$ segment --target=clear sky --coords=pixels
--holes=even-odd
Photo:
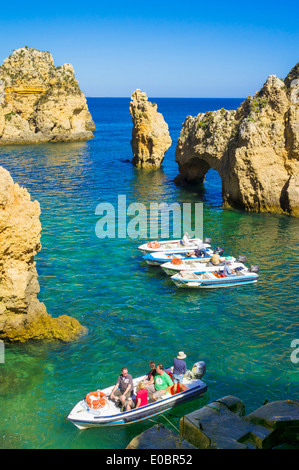
[[[65,63],[72,63],[81,89],[88,96],[129,97],[137,87],[152,97],[244,97],[251,95],[261,87],[271,73],[281,78],[286,76],[289,71],[299,60],[299,1],[231,1],[187,0],[117,1],[63,1],[53,0],[46,2],[32,0],[28,2],[2,2],[0,13],[0,63],[17,48],[26,46],[51,51],[56,66]]]

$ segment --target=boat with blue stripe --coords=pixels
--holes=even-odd
[[[148,265],[153,266],[159,266],[167,262],[171,261],[174,257],[183,260],[191,260],[206,263],[210,260],[213,254],[213,249],[212,251],[208,246],[206,250],[208,256],[196,256],[194,252],[189,250],[185,251],[181,251],[175,252],[170,250],[165,252],[159,252],[149,253],[143,256],[142,258]]]
[[[257,273],[249,271],[246,269],[236,270],[235,274],[227,276],[220,272],[208,272],[201,274],[196,274],[190,271],[183,271],[170,277],[176,286],[181,288],[219,288],[234,287],[243,285],[256,283],[259,277]]]
[[[156,401],[149,402],[147,405],[132,409],[128,411],[122,411],[116,402],[109,398],[114,386],[108,387],[100,391],[101,395],[106,397],[104,406],[95,409],[87,403],[86,397],[79,401],[71,411],[67,417],[67,419],[80,429],[108,426],[117,426],[137,423],[154,417],[172,409],[177,406],[195,399],[202,396],[207,390],[207,386],[201,379],[205,372],[205,363],[202,361],[195,363],[191,371],[189,369],[184,376],[183,382],[178,389],[175,383],[169,392],[161,398]],[[139,382],[145,379],[144,375],[133,379],[134,391],[135,393]],[[171,376],[171,369],[169,368],[164,370]]]
[[[196,274],[201,274],[207,272],[222,272],[227,261],[232,269],[243,269],[248,270],[243,261],[239,261],[239,260],[231,256],[221,257],[218,265],[213,265],[209,260],[206,262],[201,260],[195,260],[188,258],[183,259],[179,259],[175,258],[161,265],[162,270],[168,275],[172,276],[183,270],[191,271]]]
[[[209,249],[211,241],[210,237],[203,240],[199,238],[188,238],[187,241],[175,239],[173,240],[156,240],[145,243],[139,246],[138,249],[144,254],[159,252],[185,253],[191,250],[196,250],[199,246],[203,246]]]

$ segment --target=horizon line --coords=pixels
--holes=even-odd
[[[156,96],[149,96],[148,98],[168,99],[246,99],[246,97],[170,97],[160,96],[162,97]],[[86,98],[102,98],[117,99],[121,98],[122,99],[131,99],[131,97],[125,96],[86,96]]]

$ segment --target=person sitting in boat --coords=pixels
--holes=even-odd
[[[212,264],[212,265],[216,266],[220,264],[221,258],[220,260],[220,256],[217,251],[214,251],[213,255],[212,256],[210,261]]]
[[[154,377],[154,384],[151,385],[151,387],[154,387],[154,392],[152,396],[152,398],[155,402],[158,398],[160,398],[168,392],[173,385],[173,382],[169,375],[164,371],[164,368],[162,364],[158,364],[156,370],[156,374]],[[148,389],[149,391],[149,386]]]
[[[148,392],[146,388],[146,384],[143,381],[139,382],[137,387],[138,389],[135,399],[131,398],[128,403],[126,409],[126,411],[130,411],[131,409],[136,407],[137,408],[144,406],[148,404]]]
[[[154,361],[151,361],[149,362],[150,370],[146,377],[146,381],[149,382],[153,383],[152,380],[154,377],[156,373],[156,366]]]
[[[186,232],[183,237],[181,241],[181,244],[185,246],[189,244],[189,240],[190,238],[188,232]]]
[[[182,384],[183,382],[183,377],[186,372],[187,368],[186,362],[183,360],[187,357],[186,354],[182,351],[180,351],[173,361],[173,382]]]
[[[202,245],[198,245],[196,250],[195,251],[195,256],[198,257],[202,257],[200,256],[207,257],[208,257],[207,250],[205,246],[206,245],[200,244]]]
[[[123,367],[119,376],[117,382],[112,391],[110,395],[110,399],[116,401],[120,399],[122,407],[124,407],[127,401],[130,399],[133,392],[133,380],[132,375],[128,373],[128,371],[127,367]]]
[[[235,276],[236,276],[236,274],[235,270],[230,267],[231,263],[230,261],[227,261],[224,266],[223,272],[224,276],[224,277]]]

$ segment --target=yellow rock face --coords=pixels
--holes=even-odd
[[[86,331],[76,319],[63,315],[57,318],[53,318],[47,313],[45,305],[38,300],[37,296],[40,290],[34,257],[41,248],[40,240],[41,226],[39,218],[40,214],[40,204],[36,201],[31,201],[30,195],[27,190],[14,183],[8,171],[0,166],[0,338],[7,341],[17,341],[22,342],[32,339],[40,339],[70,341]]]
[[[55,67],[51,53],[39,51],[35,49],[22,48],[14,51],[12,55],[8,57],[0,68],[0,144],[8,144],[29,143],[53,141],[65,141],[86,140],[92,138],[95,127],[87,105],[86,99],[75,78],[73,67],[69,63],[59,67]],[[59,107],[61,112],[56,113]]]
[[[137,89],[131,96],[130,111],[132,116],[133,126],[131,145],[134,157],[132,161],[135,166],[139,168],[156,169],[160,167],[164,159],[165,153],[171,145],[172,141],[169,134],[168,127],[161,113],[157,113],[157,105],[148,101],[146,94]]]

